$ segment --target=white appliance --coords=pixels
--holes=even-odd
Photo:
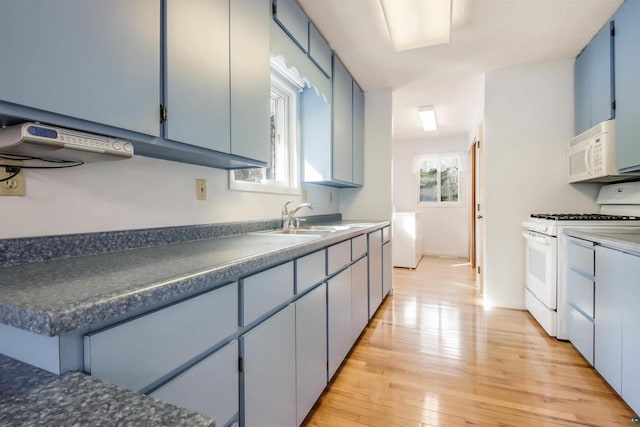
[[[392,254],[393,266],[397,267],[416,268],[422,257],[422,230],[420,224],[420,213],[416,212],[393,212],[392,217],[392,237],[394,244]]]
[[[638,173],[622,174],[618,171],[616,163],[616,143],[615,120],[607,120],[567,141],[567,179],[569,183],[582,182],[600,182],[607,183],[638,179]]]
[[[525,239],[526,264],[525,271],[525,306],[548,334],[564,340],[568,339],[566,328],[567,309],[566,302],[566,272],[567,238],[564,231],[568,229],[613,229],[626,228],[640,233],[640,182],[628,182],[603,186],[600,191],[597,202],[601,205],[599,214],[532,214],[528,220],[523,222],[523,235]]]
[[[28,122],[0,129],[0,154],[6,154],[18,157],[25,157],[42,159],[85,162],[126,159],[134,156],[134,149],[131,142],[116,139],[98,135],[75,131],[36,123]]]

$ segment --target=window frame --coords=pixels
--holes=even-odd
[[[284,128],[288,130],[286,137],[288,141],[288,185],[278,181],[268,180],[261,182],[254,182],[235,180],[235,170],[229,170],[229,190],[278,194],[299,195],[301,191],[300,168],[300,141],[299,118],[299,101],[300,93],[304,87],[304,81],[295,74],[295,70],[288,69],[284,63],[277,58],[271,58],[271,92],[276,92],[281,96],[286,95],[288,105]]]
[[[463,205],[463,198],[461,181],[462,163],[463,158],[462,153],[457,152],[455,153],[436,153],[419,155],[414,157],[416,168],[415,178],[416,186],[415,184],[416,193],[415,198],[417,206],[422,207],[437,208],[460,207]],[[441,201],[441,158],[455,158],[458,163],[458,201]],[[437,160],[438,165],[437,176],[437,201],[420,201],[420,179],[421,163],[427,159]]]

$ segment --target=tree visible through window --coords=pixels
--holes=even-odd
[[[418,197],[418,203],[459,202],[459,170],[460,156],[456,155],[435,155],[419,158],[419,164]]]

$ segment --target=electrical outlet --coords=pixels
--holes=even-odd
[[[332,203],[334,198],[333,192],[329,192],[329,202]]]
[[[207,198],[207,194],[206,179],[196,179],[196,200],[206,200]]]
[[[301,202],[307,202],[308,199],[307,190],[303,190],[305,189],[301,190],[300,198]]]
[[[17,175],[6,181],[0,182],[0,196],[25,196],[26,192],[25,183],[25,170],[21,169]],[[0,179],[4,179],[14,174],[11,172],[7,172],[5,166],[0,166]],[[4,165],[12,165],[21,166],[24,162],[18,161],[2,159],[0,162]]]

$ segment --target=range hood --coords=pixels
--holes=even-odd
[[[0,154],[22,156],[26,158],[58,160],[81,162],[91,162],[128,159],[134,156],[134,149],[132,143],[99,135],[80,132],[31,122],[10,126],[0,129]]]

